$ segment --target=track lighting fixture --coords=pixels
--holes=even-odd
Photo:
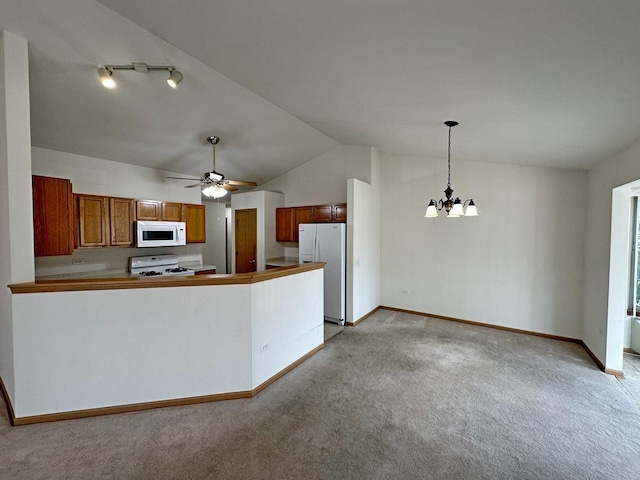
[[[98,74],[100,81],[104,87],[111,89],[115,88],[116,84],[112,77],[112,71],[111,71],[104,67],[98,67]]]
[[[169,76],[167,82],[172,88],[176,88],[183,78],[183,75],[172,65],[148,65],[145,63],[139,62],[135,62],[130,64],[116,65],[98,65],[98,75],[101,83],[107,88],[111,89],[115,88],[116,83],[112,76],[114,70],[133,70],[139,73],[146,73],[151,70],[165,70],[169,72]]]
[[[424,217],[433,218],[438,216],[437,211],[444,209],[447,214],[447,218],[454,218],[462,216],[478,216],[477,208],[472,198],[463,203],[458,196],[454,200],[452,196],[453,192],[450,181],[451,173],[451,128],[459,124],[455,121],[448,121],[444,123],[449,128],[448,153],[448,179],[446,191],[444,191],[447,200],[441,199],[437,202],[432,198],[427,207]]]
[[[174,69],[170,70],[170,74],[167,80],[167,82],[171,88],[176,88],[183,78],[183,75],[178,71]]]

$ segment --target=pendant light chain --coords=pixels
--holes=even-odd
[[[451,164],[451,126],[449,126],[448,147],[448,181],[447,185],[450,189]]]

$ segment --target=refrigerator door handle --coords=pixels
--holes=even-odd
[[[314,262],[320,261],[319,247],[318,243],[318,236],[316,233],[314,236],[313,255]]]

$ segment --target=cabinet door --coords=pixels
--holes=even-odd
[[[109,243],[108,204],[108,198],[104,197],[87,195],[77,195],[79,216],[79,239],[78,243],[80,247],[106,247]]]
[[[136,200],[136,219],[146,221],[157,221],[161,219],[161,202],[152,200]]]
[[[333,214],[333,221],[335,222],[346,223],[347,219],[347,204],[337,204],[339,205],[334,205]]]
[[[134,241],[135,202],[133,199],[121,198],[109,198],[110,239],[110,245],[115,246],[134,246]]]
[[[186,227],[186,239],[187,243],[206,243],[206,230],[205,209],[205,205],[189,204],[185,204],[184,207]]]
[[[295,242],[299,241],[298,234],[298,228],[301,223],[315,223],[314,218],[314,206],[306,206],[302,207],[294,207],[294,233],[293,237]]]
[[[34,250],[35,256],[69,255],[73,253],[73,206],[71,182],[67,179],[62,179],[38,176],[32,176],[34,241]]]
[[[329,222],[333,221],[333,205],[318,205],[314,207],[314,219],[316,223]]]
[[[183,221],[183,204],[179,203],[171,203],[163,202],[161,208],[161,220],[166,221]]]
[[[283,242],[290,242],[294,241],[294,208],[276,208],[276,241]]]

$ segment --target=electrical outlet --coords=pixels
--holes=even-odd
[[[270,348],[270,344],[268,343],[261,345],[260,350],[261,353],[269,349]]]
[[[407,290],[403,289],[402,292],[403,295],[407,295],[409,294],[409,290]]]

